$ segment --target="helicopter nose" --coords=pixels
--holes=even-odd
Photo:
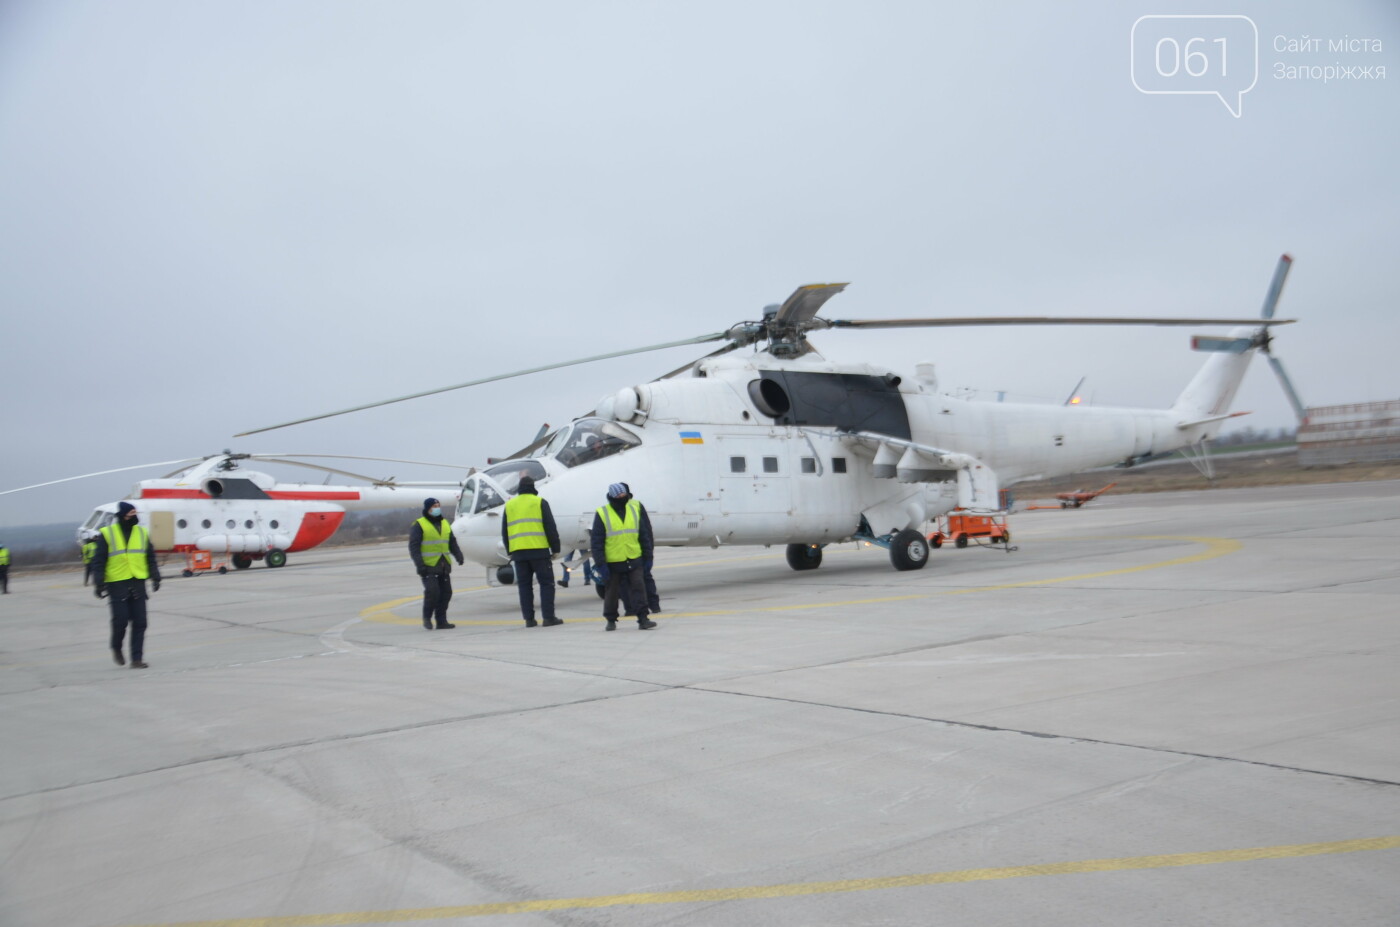
[[[504,564],[509,561],[501,544],[500,531],[500,517],[498,513],[486,512],[466,516],[458,521],[453,528],[465,558],[484,565]]]

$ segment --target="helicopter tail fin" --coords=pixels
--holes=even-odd
[[[1261,319],[1266,323],[1255,329],[1245,327],[1233,329],[1227,337],[1199,335],[1192,338],[1192,348],[1212,354],[1183,391],[1172,407],[1180,429],[1202,428],[1198,438],[1213,437],[1223,421],[1234,416],[1229,410],[1254,354],[1262,350],[1271,360],[1268,321],[1273,319],[1293,259],[1285,253],[1278,262],[1261,310]],[[1301,420],[1303,416],[1302,408],[1286,378],[1275,365]]]
[[[1196,349],[1215,351],[1191,380],[1171,407],[1180,428],[1203,426],[1206,430],[1202,437],[1213,437],[1223,421],[1231,417],[1230,408],[1255,351],[1255,347],[1247,346],[1239,350],[1221,350],[1203,346]],[[1254,333],[1250,330],[1242,328],[1231,331],[1232,338],[1250,342]]]

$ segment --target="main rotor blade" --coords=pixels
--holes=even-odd
[[[361,480],[378,485],[394,485],[392,479],[387,479],[360,474],[335,468],[288,459],[274,458],[262,458],[271,462],[317,470],[328,473]]]
[[[737,350],[742,345],[738,343],[731,343],[721,348],[707,354],[654,379],[653,382],[668,379],[678,375],[706,360]]]
[[[1132,317],[1009,317],[961,317],[859,320],[814,320],[813,329],[821,328],[821,323],[830,328],[867,328],[871,329],[1008,325],[1222,325],[1250,326],[1291,324],[1297,320],[1287,319],[1260,320],[1256,319],[1156,318]]]
[[[110,474],[154,467],[197,462],[207,458],[196,457],[160,462],[156,462],[101,471],[69,477],[4,491],[0,491],[0,495],[53,485],[60,483]]]
[[[1278,378],[1290,403],[1294,410],[1300,424],[1305,423],[1307,418],[1305,408],[1299,396],[1286,373],[1280,360],[1269,353],[1264,354]]]
[[[424,391],[391,399],[361,405],[333,412],[303,418],[271,426],[253,429],[234,435],[241,437],[341,415],[501,380],[608,359],[687,345],[727,339],[727,333],[720,332],[645,347],[623,350],[486,377],[451,386]]]
[[[793,292],[778,310],[774,318],[776,323],[802,323],[811,320],[821,308],[827,300],[843,291],[849,283],[837,284],[811,284],[800,287]]]
[[[1266,320],[1273,318],[1281,292],[1292,262],[1292,257],[1285,253],[1281,256],[1273,277],[1261,311],[1261,317]]]
[[[262,460],[270,460],[288,458],[335,459],[344,459],[387,462],[465,470],[470,468],[466,465],[451,463],[428,462],[368,456],[323,454],[252,454],[246,455],[247,459]]]

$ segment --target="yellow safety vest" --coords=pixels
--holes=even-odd
[[[439,561],[450,553],[451,526],[446,518],[441,519],[440,528],[435,526],[426,516],[416,520],[422,529],[423,535],[420,551],[423,562],[428,566],[435,566]]]
[[[625,516],[620,519],[609,503],[596,510],[606,531],[605,550],[605,559],[610,563],[642,558],[642,549],[640,539],[640,503],[630,500],[625,507]]]
[[[90,563],[96,551],[96,546],[95,541],[89,540],[82,545],[82,555],[84,564]]]
[[[8,566],[10,562],[10,554],[8,548],[4,547],[0,547],[0,566]]]
[[[145,530],[140,524],[133,527],[129,536],[123,538],[119,524],[111,524],[100,530],[107,543],[108,553],[104,575],[104,582],[113,582],[135,578],[145,580],[149,575],[147,558],[148,538]]]
[[[505,505],[505,514],[510,553],[521,550],[548,548],[549,544],[542,517],[543,501],[537,494],[523,493],[510,499]]]

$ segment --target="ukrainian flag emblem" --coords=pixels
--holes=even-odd
[[[681,443],[691,445],[702,445],[704,441],[701,433],[697,431],[680,431]]]

